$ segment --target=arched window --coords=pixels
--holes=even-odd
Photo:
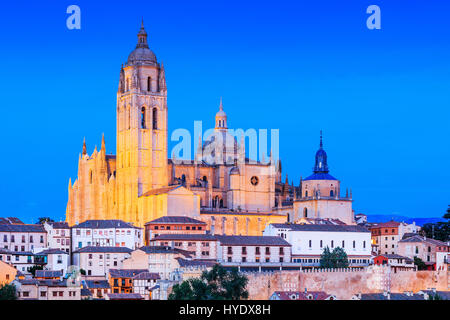
[[[202,179],[206,184],[208,181],[206,175],[205,177],[204,175]]]
[[[93,180],[93,174],[91,169],[89,172],[89,183],[92,184]]]
[[[183,174],[181,178],[182,182],[182,185],[185,186],[186,182],[186,176]]]
[[[304,211],[304,217],[307,218],[308,216],[307,209],[305,206]]]
[[[151,92],[151,77],[148,77],[147,80],[147,91],[150,92]]]
[[[224,207],[223,203],[223,199],[220,199],[220,206],[219,204],[220,208],[222,208]]]
[[[330,190],[330,197],[333,197],[334,195],[334,194],[333,190]]]
[[[152,117],[153,117],[152,122],[153,120],[152,126],[153,130],[159,129],[158,128],[158,121],[157,116],[158,118],[158,112],[157,108],[153,108]]]
[[[141,112],[141,127],[142,129],[146,129],[146,111],[145,107],[142,107]]]
[[[127,78],[126,81],[126,91],[129,91],[129,78]]]
[[[305,191],[305,197],[308,197],[308,191]]]

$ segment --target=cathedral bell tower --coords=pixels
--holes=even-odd
[[[167,186],[168,182],[167,165],[167,91],[163,64],[159,64],[155,55],[148,45],[146,32],[142,21],[141,28],[137,36],[138,42],[135,49],[130,53],[127,63],[121,67],[117,100],[117,167],[116,188],[118,217],[127,221],[139,221],[137,202],[139,196],[152,189]]]

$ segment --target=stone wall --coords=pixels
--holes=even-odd
[[[260,273],[254,272],[249,272],[243,273],[250,279],[247,288],[249,292],[249,298],[253,300],[259,299],[263,300],[267,300],[274,291],[304,291],[306,287],[308,291],[324,291],[330,294],[336,295],[337,299],[351,299],[352,295],[359,293],[375,293],[390,290],[391,292],[418,291],[429,288],[435,288],[438,290],[448,290],[448,271],[397,271],[395,274],[390,267],[382,266],[371,266],[361,270],[356,270],[348,269],[304,271],[284,271],[264,272]]]

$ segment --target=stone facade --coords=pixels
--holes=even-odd
[[[354,294],[361,293],[378,293],[386,291],[395,292],[411,291],[416,292],[429,288],[448,291],[448,272],[412,271],[400,271],[395,273],[391,271],[390,267],[376,266],[372,266],[362,270],[342,269],[323,271],[284,271],[257,273],[245,273],[249,280],[247,287],[250,299],[254,300],[258,299],[263,300],[269,299],[274,291],[304,291],[305,287],[309,291],[324,291],[335,296],[340,300],[351,299]]]

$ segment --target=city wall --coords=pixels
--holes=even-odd
[[[424,289],[435,288],[438,290],[448,290],[449,282],[447,271],[401,271],[393,272],[390,267],[382,266],[371,266],[361,270],[341,269],[334,270],[296,271],[252,272],[243,272],[250,279],[247,288],[249,292],[249,299],[255,300],[258,299],[265,300],[269,298],[274,291],[304,291],[305,287],[309,291],[324,291],[337,297],[337,299],[350,299],[355,294],[360,293],[376,293],[390,290],[390,292],[398,292],[411,291],[416,292]]]

